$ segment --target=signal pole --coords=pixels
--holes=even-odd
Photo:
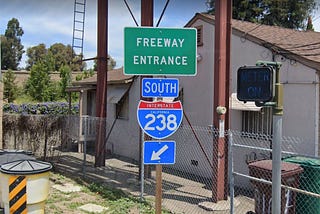
[[[275,81],[275,91],[273,111],[273,128],[272,151],[272,213],[281,213],[281,154],[282,134],[282,130],[283,108],[283,86],[280,82],[280,71],[281,63],[275,62],[271,62],[259,61],[255,64],[259,65],[272,66],[275,71],[276,76]]]

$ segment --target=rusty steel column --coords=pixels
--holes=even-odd
[[[95,154],[95,167],[105,166],[105,154],[106,122],[106,118],[107,104],[106,100],[107,94],[107,66],[108,34],[108,0],[98,0],[97,9],[98,12],[97,17],[98,18],[97,23],[97,56],[97,80],[96,103],[96,115],[98,118]]]
[[[152,27],[153,25],[154,5],[154,1],[152,0],[141,0],[141,26],[147,26]],[[144,168],[144,177],[151,177],[151,170],[150,166],[146,165]],[[152,98],[144,98],[141,96],[142,92],[142,78],[143,76],[140,76],[140,100],[151,101],[152,101]],[[141,156],[142,152],[142,148],[143,142],[140,142],[139,145],[140,162],[142,165],[142,161],[143,161]],[[151,140],[151,139],[149,136],[145,135],[144,136],[144,141]],[[142,139],[141,134],[142,136],[142,131],[140,128],[140,140]],[[139,167],[139,178],[141,175],[141,171]],[[152,78],[152,76],[144,76],[146,78]]]
[[[227,154],[226,145],[226,141],[224,131],[228,129],[229,121],[228,114],[218,113],[217,108],[218,106],[227,108],[228,112],[228,106],[229,92],[228,85],[230,74],[229,75],[230,65],[230,30],[228,30],[228,24],[231,23],[231,13],[228,13],[228,10],[231,10],[231,0],[215,0],[215,26],[214,57],[214,91],[213,120],[214,128],[219,129],[219,133],[213,143],[213,162],[214,166],[218,166],[213,171],[213,177],[212,198],[213,202],[226,199],[227,179],[226,177],[227,173],[227,168],[226,158]]]
[[[227,3],[227,23],[226,30],[227,34],[226,49],[226,86],[225,91],[226,89],[225,100],[225,106],[227,110],[226,114],[225,115],[225,130],[229,130],[230,128],[230,110],[229,106],[231,78],[231,44],[232,24],[232,0],[228,0]],[[228,143],[226,143],[225,144],[225,184],[229,183],[228,182],[228,159],[229,161],[228,154]],[[229,191],[229,188],[225,188],[224,197],[224,199],[227,199]],[[229,136],[226,137],[226,142],[230,141],[229,140]]]
[[[154,8],[153,0],[141,0],[141,26],[153,26],[153,6]]]
[[[141,26],[147,26],[152,27],[153,25],[153,15],[154,1],[152,0],[141,0]],[[155,214],[161,214],[162,210],[161,208],[162,194],[162,166],[160,165],[156,165],[156,190],[155,195],[156,199],[155,204]],[[145,165],[144,170],[144,177],[150,178],[151,176],[151,169],[149,165]],[[142,98],[141,93],[142,95],[142,76],[141,75],[140,80],[140,96],[141,100],[150,101],[152,101],[152,98]],[[151,140],[151,137],[144,135],[144,141]],[[142,142],[141,141],[140,146],[140,153],[142,150]],[[152,76],[143,76],[146,78],[152,78]]]

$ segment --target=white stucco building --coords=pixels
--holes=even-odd
[[[246,65],[255,65],[258,60],[280,62],[282,65],[280,71],[280,80],[284,87],[284,104],[283,127],[283,136],[298,137],[302,140],[301,145],[297,149],[300,153],[308,155],[318,155],[319,139],[319,80],[320,58],[320,33],[316,32],[305,32],[277,27],[258,24],[236,20],[232,20],[231,53],[230,106],[230,129],[251,132],[258,132],[271,134],[272,118],[272,112],[264,108],[259,108],[249,103],[244,104],[235,100],[237,89],[237,71],[239,67]],[[184,109],[189,115],[194,124],[205,126],[212,123],[213,100],[214,40],[214,16],[198,13],[187,23],[186,27],[194,27],[198,29],[198,53],[202,59],[198,64],[198,74],[194,77],[180,78],[180,83],[184,90]],[[196,85],[196,87],[187,87],[191,85]]]

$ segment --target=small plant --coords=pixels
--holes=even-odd
[[[76,210],[79,206],[84,205],[82,203],[78,202],[73,202],[69,204],[68,203],[68,207],[71,209]]]
[[[100,195],[104,198],[108,200],[110,200],[114,201],[122,198],[127,196],[123,191],[115,189],[112,189],[106,186],[100,185],[102,184],[93,183],[89,185],[88,188],[91,192],[94,192]]]

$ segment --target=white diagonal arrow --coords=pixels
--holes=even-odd
[[[156,152],[154,151],[152,152],[151,161],[158,160],[162,159],[160,157],[160,155],[166,151],[169,147],[166,145],[163,146],[163,147]]]

